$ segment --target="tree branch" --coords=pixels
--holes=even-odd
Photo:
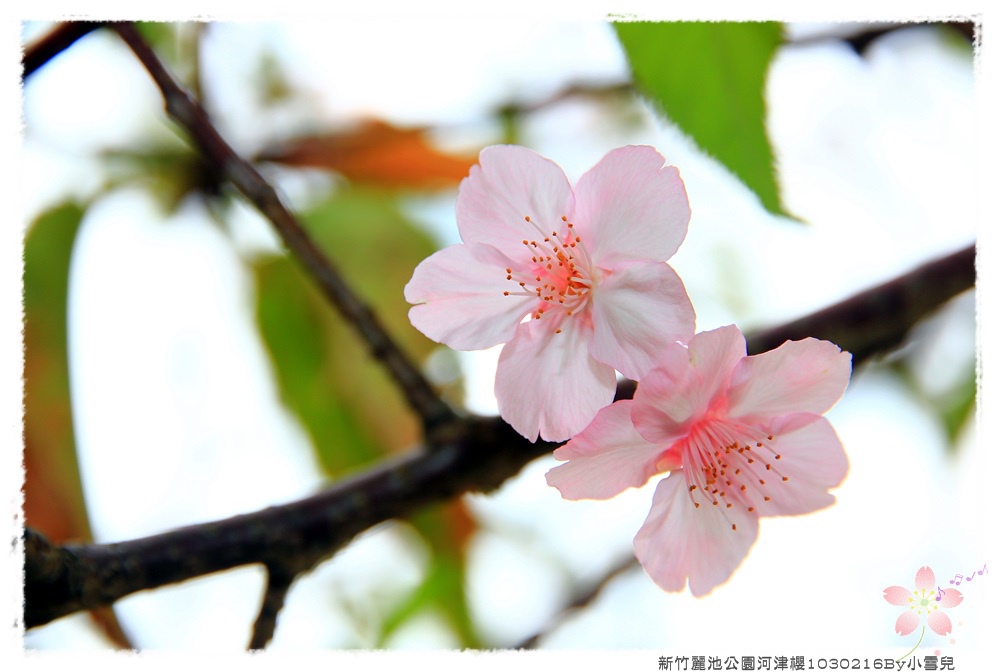
[[[830,341],[851,352],[856,362],[900,344],[908,330],[921,318],[949,299],[974,285],[976,277],[975,246],[970,246],[942,258],[927,263],[905,275],[858,294],[827,308],[787,324],[755,333],[748,337],[748,350],[751,354],[771,350],[787,340],[798,340],[809,336]]]
[[[560,625],[568,620],[574,614],[584,609],[594,602],[607,586],[617,577],[631,570],[640,566],[635,557],[630,555],[608,570],[606,574],[595,582],[587,589],[579,593],[557,614],[550,621],[544,628],[522,641],[512,648],[519,650],[536,648],[544,636],[553,631]]]
[[[797,46],[815,44],[827,41],[840,41],[846,44],[859,55],[863,55],[872,43],[886,34],[901,30],[929,25],[942,27],[952,30],[973,44],[976,42],[976,36],[977,24],[971,21],[945,21],[941,22],[920,23],[912,22],[893,23],[861,29],[849,34],[822,34],[787,41],[788,45]]]
[[[353,324],[375,358],[381,361],[395,380],[411,407],[422,419],[429,444],[433,446],[436,428],[454,420],[456,416],[417,368],[394,341],[371,310],[344,281],[339,271],[317,246],[295,217],[282,203],[276,191],[251,164],[236,154],[216,130],[203,107],[177,83],[131,23],[108,24],[122,37],[146,68],[163,95],[168,116],[188,132],[196,147],[214,170],[234,185],[261,213],[274,227],[291,253],[296,257],[327,298],[346,320]]]
[[[289,590],[296,577],[302,570],[295,568],[290,568],[280,565],[267,565],[268,579],[259,615],[255,622],[248,650],[262,650],[272,638],[275,630],[278,614],[283,606]]]
[[[428,504],[446,501],[464,492],[493,490],[533,459],[552,451],[557,444],[528,442],[499,418],[468,417],[446,425],[447,433],[439,433],[439,447],[433,452],[418,448],[392,463],[381,464],[309,498],[218,521],[186,527],[148,537],[119,543],[54,546],[33,530],[25,529],[25,625],[31,628],[80,610],[110,604],[129,594],[253,563],[307,569],[336,552],[362,531],[384,521],[406,515]],[[853,349],[856,367],[880,349],[897,345],[914,323],[955,295],[974,286],[974,248],[970,247],[804,318],[747,339],[751,355],[791,338],[844,332]],[[635,383],[622,383],[618,397],[631,398]],[[856,325],[853,331],[840,329],[839,324]],[[883,329],[872,328],[880,323],[894,326]]]
[[[104,26],[105,22],[71,22],[57,25],[53,30],[26,47],[22,60],[23,70],[23,76],[25,80],[59,54],[70,47],[78,40],[94,30]]]

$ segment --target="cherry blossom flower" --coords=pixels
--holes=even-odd
[[[463,243],[440,250],[419,264],[404,291],[412,324],[430,338],[459,350],[483,349],[505,342],[499,358],[495,391],[501,416],[526,438],[563,441],[585,427],[600,409],[613,401],[617,371],[636,380],[650,370],[665,347],[676,340],[686,341],[694,334],[694,311],[680,278],[666,262],[685,238],[691,210],[679,173],[651,146],[628,146],[611,151],[581,178],[574,191],[560,166],[524,147],[495,146],[484,149],[459,191],[455,216]]]
[[[656,487],[650,512],[634,540],[634,552],[650,578],[665,591],[682,591],[687,580],[693,595],[702,597],[731,576],[757,538],[759,517],[808,513],[829,506],[835,499],[828,491],[844,479],[849,466],[841,442],[823,414],[842,396],[851,375],[851,356],[830,342],[811,339],[787,342],[768,353],[747,357],[745,339],[734,325],[696,334],[687,346],[675,343],[666,348],[661,363],[641,380],[633,400],[617,402],[601,410],[587,429],[553,453],[558,460],[568,460],[547,473],[546,480],[568,499],[607,499],[630,487],[641,487],[653,476],[670,472]]]
[[[934,632],[940,635],[948,635],[952,630],[951,619],[939,608],[951,608],[961,603],[964,598],[960,591],[953,588],[946,589],[939,595],[936,586],[934,573],[927,565],[917,571],[915,579],[916,588],[912,590],[899,586],[890,586],[884,590],[884,597],[889,604],[908,607],[896,620],[895,631],[902,636],[912,633],[920,623],[920,616],[927,615],[927,623]]]

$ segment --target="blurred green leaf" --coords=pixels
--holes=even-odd
[[[129,185],[142,185],[154,196],[165,213],[172,214],[189,194],[200,194],[214,199],[223,192],[218,176],[201,157],[178,137],[176,142],[161,142],[135,150],[111,150],[101,153],[109,174],[106,190],[110,190]]]
[[[428,610],[443,615],[459,639],[462,648],[482,648],[482,643],[475,630],[468,608],[465,589],[466,581],[466,552],[467,544],[477,525],[460,498],[446,504],[425,510],[411,517],[410,521],[423,536],[431,551],[430,567],[424,581],[410,597],[384,621],[380,645],[385,643],[393,633],[411,617]]]
[[[886,363],[886,370],[895,376],[898,381],[904,385],[908,392],[923,404],[937,421],[945,434],[948,449],[954,452],[960,433],[975,416],[977,400],[976,360],[972,357],[967,365],[962,365],[959,378],[944,389],[927,389],[926,383],[921,383],[920,378],[914,370],[914,358],[910,355]]]
[[[263,105],[272,105],[283,102],[293,97],[295,92],[288,80],[288,76],[276,54],[271,51],[264,51],[258,59],[256,79],[258,83],[256,94]]]
[[[67,348],[67,305],[70,259],[74,243],[84,211],[78,204],[64,204],[41,215],[29,229],[25,241],[24,299],[25,385],[25,513],[27,524],[37,527],[54,541],[91,538],[78,466],[71,413]]]
[[[264,342],[271,356],[283,401],[299,417],[312,439],[326,474],[334,476],[384,454],[408,448],[420,440],[420,427],[397,388],[354,331],[328,303],[295,261],[287,257],[270,257],[255,263],[258,292],[257,313]],[[343,189],[301,216],[304,224],[353,288],[369,305],[392,336],[416,362],[422,362],[436,345],[411,327],[402,290],[416,265],[437,248],[430,238],[405,217],[392,197],[378,190]]]
[[[788,216],[781,204],[774,168],[774,156],[766,133],[764,92],[768,67],[782,39],[781,23],[686,22],[680,23],[625,22],[614,25],[631,66],[638,89],[670,120],[691,137],[703,150],[717,159],[757,194],[764,207],[772,213]]]
[[[370,355],[355,332],[327,302],[295,261],[287,257],[270,257],[254,264],[258,288],[257,313],[263,339],[272,358],[282,399],[306,427],[325,472],[333,477],[386,454],[406,449],[420,440],[420,426],[392,381]],[[391,194],[381,190],[345,188],[301,216],[305,226],[399,344],[417,362],[423,361],[436,346],[411,326],[402,290],[416,265],[438,248],[431,239],[404,216]],[[428,576],[415,593],[383,623],[382,640],[413,615],[430,607],[446,617],[465,647],[478,646],[465,599],[465,543],[473,523],[460,500],[419,513],[412,521],[432,551]]]
[[[328,476],[336,476],[388,453],[406,449],[420,440],[420,426],[380,364],[371,357],[353,329],[333,309],[291,258],[273,257],[255,263],[258,288],[257,309],[262,335],[272,358],[282,398],[303,423],[312,438],[319,459]],[[402,290],[417,264],[438,249],[434,242],[402,213],[394,197],[384,190],[345,188],[301,215],[304,224],[353,288],[371,307],[390,334],[416,362],[421,362],[437,347],[411,326]],[[431,554],[429,572],[421,586],[381,624],[383,640],[416,613],[432,608],[447,619],[465,647],[478,646],[465,599],[465,543],[475,525],[460,500],[420,512],[411,520],[428,544]]]
[[[939,410],[939,416],[947,434],[950,447],[955,448],[959,434],[969,420],[974,417],[977,400],[977,385],[975,367],[973,363],[962,382],[948,394],[936,403]]]
[[[201,34],[211,26],[210,22],[188,21],[171,23],[169,22],[135,22],[137,29],[142,37],[165,63],[173,76],[192,92],[196,98],[202,98],[199,71],[199,54]]]
[[[30,225],[24,243],[24,463],[25,467],[24,500],[25,523],[41,531],[53,542],[88,541],[92,538],[76,452],[70,394],[70,375],[67,350],[67,313],[70,264],[73,248],[85,210],[78,204],[68,202],[43,213]],[[104,608],[90,613],[100,629],[117,648],[132,648],[112,609]]]
[[[138,21],[134,23],[137,30],[146,42],[163,57],[176,58],[176,24],[164,22]]]

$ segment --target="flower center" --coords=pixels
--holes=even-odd
[[[918,615],[929,615],[938,609],[938,605],[930,599],[934,592],[933,590],[919,589],[913,590],[913,597],[909,597],[910,607],[911,610],[915,610]]]
[[[536,298],[537,302],[532,314],[533,319],[539,319],[548,314],[562,315],[556,321],[556,325],[561,324],[562,318],[575,315],[587,307],[595,282],[591,269],[591,261],[581,239],[566,216],[562,216],[556,230],[546,234],[544,229],[527,215],[523,218],[539,233],[538,239],[524,239],[522,242],[526,249],[525,260],[518,268],[506,268],[506,279],[517,284],[519,289],[504,291],[504,296],[528,296]],[[555,333],[560,333],[562,328],[557,328]]]
[[[683,465],[683,471],[687,480],[690,499],[697,509],[703,503],[720,508],[725,517],[727,509],[742,506],[751,513],[771,501],[777,487],[790,480],[775,467],[781,456],[769,445],[775,437],[746,426],[709,419],[695,427],[690,436]],[[736,525],[732,522],[732,529],[736,531]]]

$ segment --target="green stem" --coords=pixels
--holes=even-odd
[[[921,632],[920,638],[916,644],[908,653],[901,657],[897,659],[896,658],[897,662],[902,660],[910,656],[913,652],[919,646],[922,641],[924,634],[925,634],[926,626],[923,626]]]

